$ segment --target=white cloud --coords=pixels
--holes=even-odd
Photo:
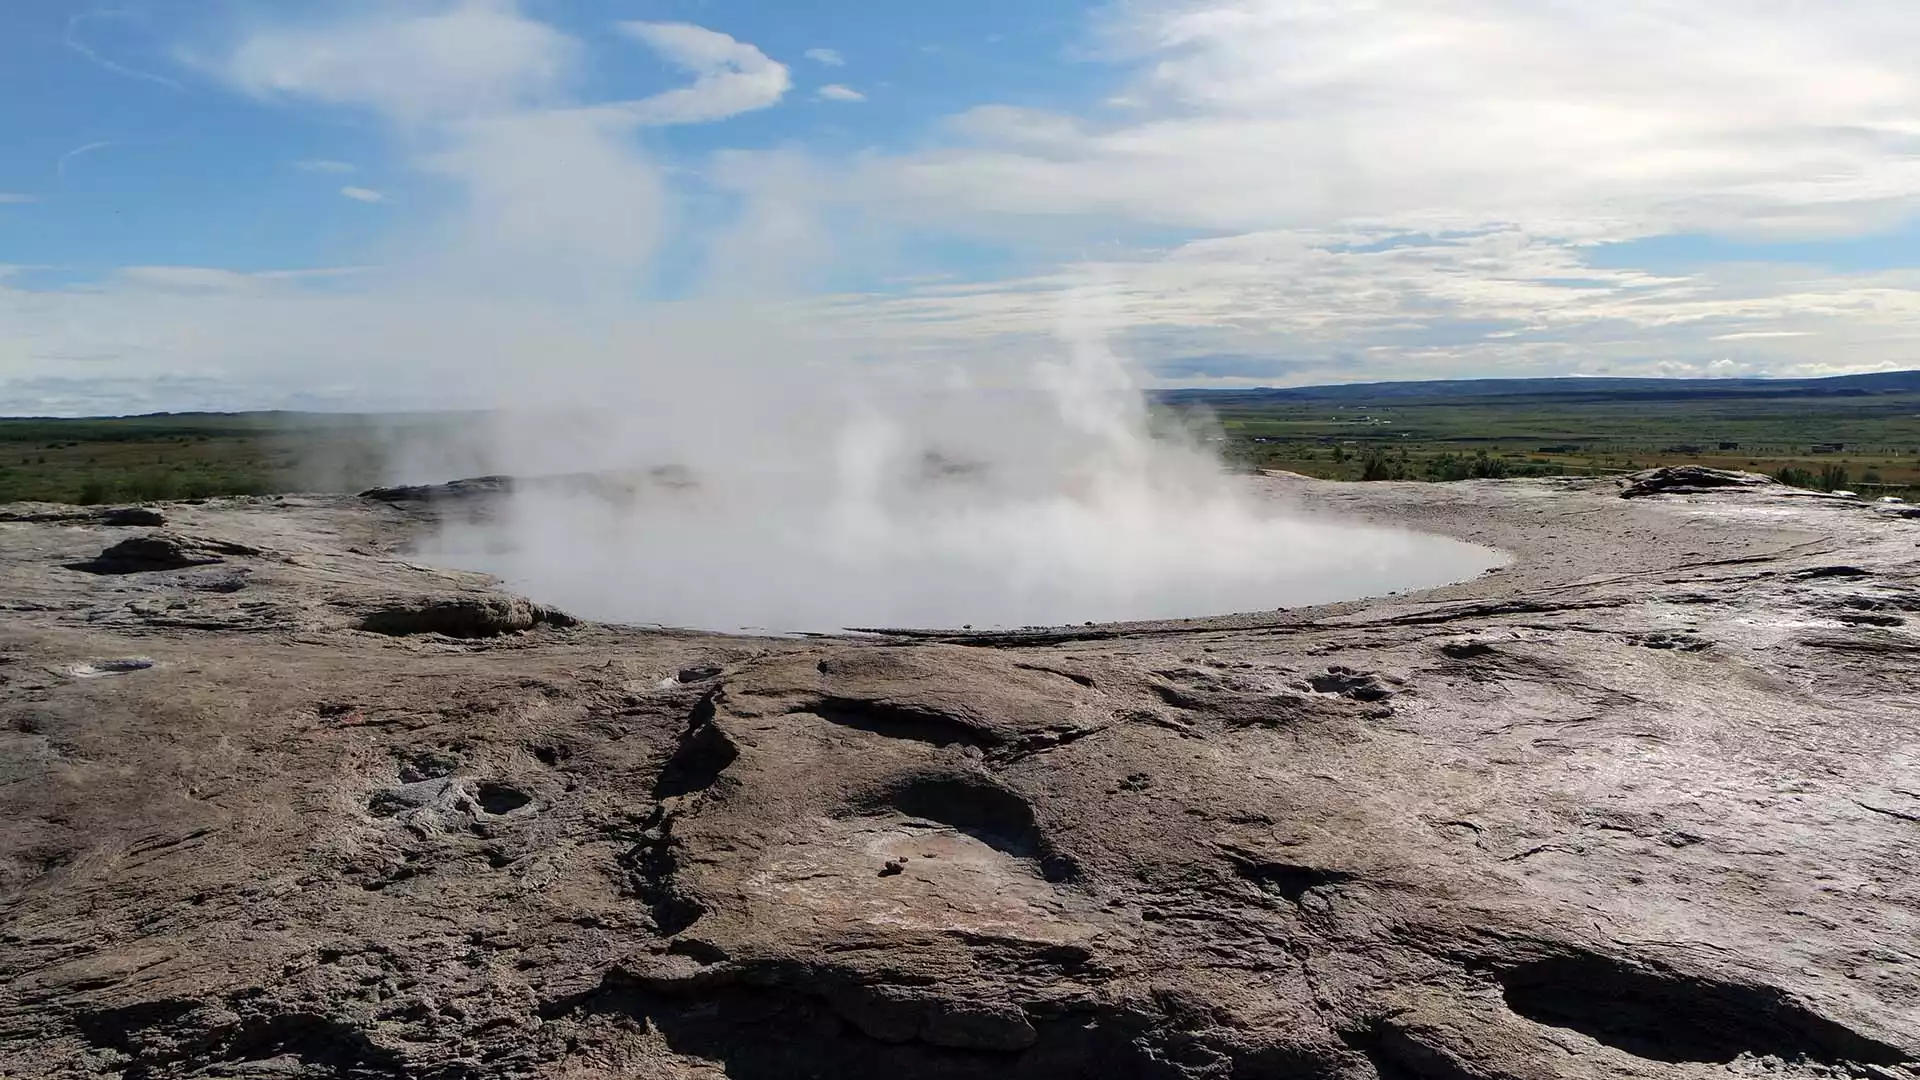
[[[113,272],[109,283],[116,286],[137,286],[170,291],[217,291],[226,292],[257,291],[285,283],[296,283],[346,277],[362,272],[362,268],[340,267],[244,272],[216,268],[172,265],[123,266]]]
[[[837,67],[844,66],[845,61],[841,54],[836,50],[828,48],[812,48],[803,53],[806,58],[827,66]]]
[[[1920,213],[1920,73],[1911,73],[1898,45],[1920,33],[1920,7],[1857,0],[1820,21],[1796,18],[1787,0],[1528,5],[1520,0],[1135,0],[1105,28],[1106,57],[1134,72],[1123,113],[1096,104],[1079,113],[989,105],[970,110],[929,133],[939,150],[839,159],[797,148],[657,159],[635,126],[715,120],[779,103],[791,74],[757,47],[687,24],[622,23],[619,30],[693,75],[687,85],[635,103],[587,100],[583,46],[507,2],[355,5],[356,19],[260,28],[202,62],[248,94],[366,109],[391,122],[398,161],[450,184],[429,223],[395,220],[388,267],[343,281],[313,282],[204,268],[137,267],[83,289],[0,291],[0,371],[58,381],[67,370],[47,357],[114,356],[103,379],[169,373],[168,394],[195,390],[225,401],[355,384],[394,405],[459,388],[485,394],[477,375],[538,385],[560,358],[627,394],[646,379],[682,377],[668,360],[737,354],[747,386],[781,362],[826,356],[912,357],[916,362],[986,354],[1025,364],[1060,327],[1062,308],[1106,299],[1120,342],[1144,362],[1226,379],[1291,382],[1459,375],[1767,371],[1778,375],[1910,366],[1920,353],[1920,270],[1842,273],[1821,266],[1709,265],[1680,275],[1597,267],[1601,242],[1695,228],[1750,236],[1857,234]],[[1021,270],[1007,280],[967,282],[962,267],[913,263],[908,238],[949,230],[1010,249]],[[735,305],[639,304],[665,239],[700,253],[690,276]],[[882,294],[792,299],[795,290],[856,271],[962,270],[946,280],[896,281]],[[670,211],[693,184],[738,197],[740,218],[717,234]]]
[[[866,100],[866,95],[861,92],[840,84],[828,84],[819,89],[816,96],[823,100],[839,102],[861,102]]]
[[[931,204],[1019,214],[1109,214],[1145,222],[1213,230],[1313,227],[1340,221],[1386,221],[1424,230],[1510,222],[1567,236],[1616,237],[1685,229],[1810,236],[1873,229],[1920,210],[1920,73],[1909,63],[1907,44],[1920,34],[1920,9],[1902,0],[1859,0],[1813,20],[1787,0],[1706,0],[1569,6],[1520,0],[1395,0],[1333,5],[1305,0],[1148,0],[1124,6],[1106,32],[1111,58],[1138,65],[1125,116],[986,108],[964,117],[950,149],[897,162],[889,180]]]
[[[358,171],[358,167],[351,163],[342,161],[325,159],[306,159],[294,162],[294,168],[308,172],[340,174],[350,174]]]
[[[338,191],[341,195],[349,199],[365,203],[379,203],[386,201],[386,195],[376,190],[358,186],[344,186]]]
[[[20,379],[59,378],[72,369],[55,355],[104,357],[88,369],[101,380],[191,376],[200,383],[160,382],[167,393],[206,392],[232,407],[276,406],[325,389],[342,407],[446,405],[456,389],[470,405],[502,392],[567,395],[584,380],[615,396],[737,378],[747,399],[755,382],[855,353],[914,358],[918,364],[1027,362],[1048,349],[1065,309],[1110,306],[1123,350],[1150,366],[1186,358],[1227,357],[1225,381],[1246,384],[1503,375],[1720,373],[1730,364],[1748,373],[1815,375],[1909,367],[1920,350],[1920,269],[1842,275],[1821,267],[1744,264],[1669,276],[1588,267],[1583,248],[1507,230],[1418,245],[1379,247],[1376,233],[1280,231],[1192,242],[1154,257],[1136,256],[1006,281],[914,284],[896,295],[650,306],[583,298],[568,267],[593,272],[631,248],[585,249],[585,226],[561,225],[567,268],[535,267],[536,280],[459,278],[460,247],[428,288],[409,267],[322,274],[248,274],[198,267],[132,267],[90,287],[36,292],[0,283],[0,370]],[[779,207],[738,238],[734,272],[766,261],[768,248],[812,250],[827,240]],[[549,215],[524,208],[513,230],[487,239],[507,246],[480,254],[484,265],[526,257]],[[486,195],[476,213],[515,209],[503,191]],[[1207,363],[1190,363],[1182,381],[1205,380]],[[0,385],[0,411],[25,409]],[[576,198],[602,204],[606,193],[589,190]]]
[[[167,290],[208,290],[229,291],[255,288],[265,280],[255,275],[215,268],[186,266],[128,266],[114,271],[118,283]]]
[[[778,104],[792,84],[788,69],[759,50],[728,35],[691,24],[629,21],[617,24],[621,32],[647,45],[664,59],[695,75],[694,84],[620,106],[623,112],[644,124],[671,124],[708,122]]]
[[[0,205],[13,204],[27,204],[39,202],[39,197],[31,194],[12,192],[0,192]]]
[[[245,91],[260,96],[297,97],[331,104],[369,108],[412,122],[477,115],[527,102],[555,99],[562,91],[575,62],[576,42],[549,26],[519,15],[510,4],[474,2],[443,4],[437,13],[418,15],[379,9],[345,20],[275,26],[246,35],[227,55],[198,61]]]

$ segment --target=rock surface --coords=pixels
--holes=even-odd
[[[1620,502],[1601,480],[1348,485],[1264,480],[1264,498],[1491,543],[1515,555],[1508,569],[1430,593],[1278,613],[1045,632],[757,640],[574,623],[473,575],[412,565],[402,552],[436,504],[407,496],[223,500],[164,509],[172,532],[143,539],[191,555],[116,574],[85,572],[126,529],[33,506],[0,511],[0,1075],[11,1077],[1073,1078],[1444,1080],[1567,1077],[1920,1077],[1920,522],[1761,489]]]
[[[1684,494],[1727,489],[1757,489],[1777,484],[1773,478],[1764,474],[1687,465],[1659,467],[1630,474],[1620,481],[1622,498],[1634,498],[1657,494]]]

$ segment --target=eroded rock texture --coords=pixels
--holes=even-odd
[[[1166,1078],[1920,1077],[1920,884],[1920,523],[1757,487],[1621,501],[1605,483],[1319,484],[1271,482],[1266,497],[1495,543],[1516,555],[1509,569],[1434,593],[1279,614],[1047,632],[766,641],[582,625],[474,577],[415,566],[398,553],[445,498],[239,500],[165,508],[169,534],[16,506],[0,524],[0,1076]]]

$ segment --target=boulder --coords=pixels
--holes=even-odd
[[[1758,473],[1716,469],[1695,465],[1657,467],[1622,477],[1620,498],[1634,498],[1659,494],[1683,494],[1730,490],[1754,490],[1776,485],[1774,478]]]

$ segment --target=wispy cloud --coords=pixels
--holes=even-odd
[[[861,102],[866,100],[866,94],[841,84],[828,84],[817,90],[816,97],[822,100],[841,102]]]
[[[129,17],[125,12],[101,10],[79,14],[69,19],[66,25],[64,40],[68,48],[102,69],[126,77],[164,86],[176,91],[184,90],[182,84],[169,77],[133,68],[108,58],[86,43],[80,36],[85,23],[95,20]]]
[[[1527,0],[1389,0],[1347,5],[1275,0],[1141,0],[1106,8],[1108,56],[1135,68],[1121,95],[1137,106],[1125,116],[992,107],[965,116],[956,145],[908,164],[904,179],[938,206],[1033,214],[1091,214],[1212,231],[1324,226],[1338,221],[1391,220],[1415,232],[1510,222],[1569,237],[1620,238],[1684,231],[1773,236],[1857,235],[1908,217],[1920,198],[1920,170],[1911,151],[1920,122],[1920,82],[1902,45],[1920,30],[1920,8],[1892,0],[1866,0],[1810,22],[1788,7],[1715,0],[1687,4],[1543,5]]]
[[[0,326],[26,326],[58,352],[124,352],[128,370],[225,368],[312,382],[342,354],[381,358],[357,376],[368,386],[431,369],[477,353],[509,376],[558,341],[623,372],[668,316],[620,291],[664,246],[700,252],[698,280],[743,281],[783,302],[689,307],[674,348],[700,356],[748,322],[779,343],[831,340],[818,354],[1032,357],[1095,278],[1112,302],[1115,340],[1166,379],[1248,381],[1734,370],[1813,374],[1911,364],[1920,351],[1920,268],[1851,273],[1756,246],[1743,265],[1689,265],[1683,273],[1623,268],[1625,238],[1691,231],[1748,239],[1790,233],[1865,236],[1920,207],[1920,79],[1897,46],[1920,31],[1920,8],[1905,0],[1862,0],[1815,24],[1745,0],[1586,6],[1510,0],[1376,0],[1364,5],[1311,5],[1298,0],[1137,0],[1106,6],[1097,33],[1129,110],[987,106],[930,122],[898,144],[933,149],[836,157],[791,146],[686,161],[635,126],[716,120],[775,105],[793,92],[790,72],[751,43],[686,23],[628,23],[620,31],[690,73],[680,87],[636,103],[597,99],[583,44],[509,0],[355,3],[349,21],[249,23],[228,54],[203,63],[233,86],[271,101],[365,109],[391,137],[394,166],[426,170],[460,192],[445,201],[394,197],[421,230],[382,249],[411,263],[315,284],[162,268],[60,293],[28,274],[0,286]],[[741,197],[727,234],[679,221],[672,208],[692,175]],[[911,234],[951,237],[1007,257],[1008,276],[978,278],[979,265],[894,240]],[[796,299],[782,289],[860,278],[886,282],[873,293]],[[386,177],[301,161],[328,186]],[[0,336],[0,370],[26,347],[23,334]],[[858,101],[838,83],[807,95]],[[338,189],[341,198],[379,199],[374,188]]]
[[[345,186],[340,189],[339,193],[346,198],[365,203],[378,203],[386,201],[386,196],[377,190],[356,186]]]
[[[342,161],[325,159],[306,159],[294,162],[294,168],[308,172],[340,174],[350,174],[358,171],[358,167],[352,163]]]
[[[550,99],[556,95],[578,52],[577,43],[551,26],[520,16],[511,4],[459,4],[439,13],[423,15],[384,11],[376,4],[354,17],[319,23],[307,21],[260,29],[244,38],[228,56],[200,59],[207,69],[249,93],[263,97],[296,97],[329,104],[370,108],[409,123],[485,114],[510,106]]]
[[[845,61],[842,55],[836,50],[828,48],[813,48],[807,50],[803,55],[808,59],[827,66],[837,67],[844,66]]]
[[[624,113],[647,124],[673,124],[707,122],[772,106],[780,101],[792,84],[788,69],[756,48],[726,34],[690,24],[630,21],[617,24],[620,31],[656,51],[661,57],[695,75],[694,84],[620,106]]]
[[[171,265],[124,266],[114,271],[111,281],[116,285],[129,285],[168,290],[239,292],[256,291],[282,285],[344,277],[360,273],[360,267],[333,267],[245,272],[217,268]]]
[[[112,146],[117,145],[112,141],[95,141],[78,146],[61,155],[56,162],[54,172],[56,177],[63,176],[71,163],[81,157]]]
[[[8,192],[0,192],[0,205],[11,204],[28,204],[40,201],[38,196],[26,193]]]

